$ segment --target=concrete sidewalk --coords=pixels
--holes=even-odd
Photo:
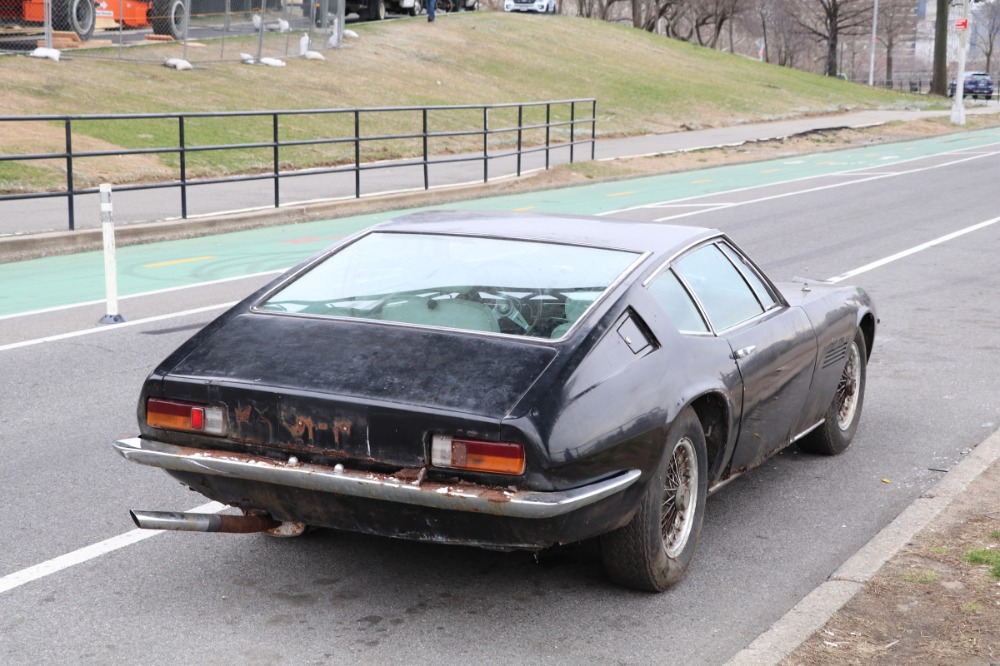
[[[836,115],[811,116],[788,120],[779,120],[771,122],[742,124],[726,127],[667,134],[598,141],[595,158],[599,160],[620,157],[634,157],[739,145],[753,142],[786,138],[818,131],[850,128],[854,129],[879,125],[897,121],[908,121],[934,117],[949,117],[950,110],[917,111],[913,110],[877,110],[852,112]],[[966,109],[966,113],[972,115],[1000,113],[1000,104],[985,103]]]

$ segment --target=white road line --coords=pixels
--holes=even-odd
[[[892,255],[847,272],[828,280],[828,282],[836,283],[883,266],[959,237],[990,226],[1000,221],[1000,216],[992,219],[973,225]]]
[[[869,164],[862,167],[824,174],[815,174],[798,178],[754,185],[714,193],[694,195],[690,197],[659,202],[632,206],[625,208],[597,213],[596,216],[608,216],[630,211],[653,207],[663,203],[674,203],[699,199],[707,197],[749,191],[781,185],[786,185],[835,176],[849,175],[872,170],[873,166]],[[956,150],[924,156],[919,156],[901,160],[884,166],[895,166],[932,158],[967,153],[967,149],[956,149]],[[928,169],[936,168],[954,164],[950,162],[908,172],[900,172],[896,175],[902,175]],[[983,145],[982,147],[1000,146],[1000,141]],[[996,152],[975,154],[982,156],[997,154]]]
[[[0,595],[20,586],[133,544],[160,534],[163,530],[153,530],[135,529],[52,559],[7,575],[0,578]],[[218,502],[210,502],[188,511],[194,513],[217,514],[228,507]]]
[[[871,173],[858,172],[831,174],[831,176],[846,177],[856,178],[860,177],[879,176],[896,176],[904,174],[908,172],[895,172],[879,171]]]
[[[280,274],[289,269],[285,268],[255,273],[186,285],[177,286],[122,296],[119,296],[119,300],[131,299],[158,295],[182,290],[209,286],[242,280]],[[4,320],[43,314],[104,303],[106,299],[101,299],[41,309],[4,315],[0,315],[0,321]]]
[[[880,174],[845,182],[840,182],[762,197],[728,205],[728,207],[743,206],[821,191],[835,188],[848,187],[858,184],[875,181],[886,178],[912,174],[939,168],[946,166],[950,166],[982,158],[988,155],[977,155],[966,158],[954,160],[943,164],[926,167],[922,167],[892,174]],[[713,211],[709,209],[703,209],[682,214],[655,219],[654,222],[663,222]],[[703,197],[716,195],[700,195]],[[990,153],[990,155],[995,155],[999,153]]]
[[[671,208],[677,208],[682,207],[687,208],[710,207],[726,207],[735,205],[739,205],[738,203],[728,202],[700,203],[681,203],[667,202],[648,206],[648,208],[654,209]]]
[[[92,334],[117,331],[123,328],[155,322],[173,318],[197,314],[223,308],[234,306],[239,301],[232,302],[213,305],[174,313],[170,313],[116,324],[102,325],[95,328],[73,331],[46,337],[27,340],[0,346],[0,352],[8,351],[36,345],[84,336]]]

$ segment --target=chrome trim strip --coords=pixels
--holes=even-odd
[[[174,445],[158,441],[135,437],[116,441],[113,448],[127,460],[175,472],[235,478],[248,481],[447,510],[480,513],[513,518],[540,519],[556,517],[595,503],[631,486],[642,475],[639,469],[626,470],[609,479],[571,490],[548,492],[500,489],[471,484],[445,484],[429,481],[417,482],[400,480],[392,476],[350,469],[339,471],[332,467],[308,464],[292,465],[267,458],[223,451],[210,451]]]
[[[825,422],[825,417],[805,430],[801,432],[790,440],[789,443],[790,444],[794,443],[806,436]]]
[[[711,495],[738,478],[742,476],[745,472],[738,473],[721,482],[717,483],[708,489],[707,494]],[[787,445],[791,445],[806,436],[825,422],[825,417],[791,439]]]
[[[743,476],[744,472],[741,472],[730,477],[723,481],[719,482],[707,489],[707,495],[710,496],[733,481]]]
[[[726,238],[724,233],[716,230],[714,233],[690,242],[670,255],[642,282],[642,286],[646,287],[663,272],[681,255],[701,244],[708,244],[715,241],[720,238]]]

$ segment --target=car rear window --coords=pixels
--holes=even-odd
[[[268,295],[254,309],[262,312],[363,319],[550,339],[561,337],[641,257],[636,252],[545,242],[438,234],[373,232],[334,252],[294,280]]]

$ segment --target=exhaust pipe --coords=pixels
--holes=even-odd
[[[262,532],[280,527],[282,523],[266,515],[230,515],[131,510],[130,515],[136,526],[143,529],[205,532],[248,533]]]

